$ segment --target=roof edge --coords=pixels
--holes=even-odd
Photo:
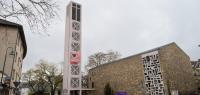
[[[177,47],[183,51],[175,42],[171,42],[171,43],[166,44],[152,49],[141,52],[133,55],[131,55],[127,57],[122,58],[111,62],[105,63],[97,67],[95,67],[89,70],[89,71],[97,68],[103,66],[116,62],[120,61],[131,58],[135,56],[136,56],[146,53],[151,52],[157,50],[161,49],[159,48],[167,47],[167,46],[175,44]],[[188,56],[185,52],[184,53]]]
[[[4,26],[8,26],[17,28],[19,33],[21,37],[21,39],[23,43],[22,44],[24,48],[23,56],[23,60],[24,59],[27,53],[27,46],[24,32],[23,27],[22,25],[12,22],[6,20],[0,19],[0,25]]]

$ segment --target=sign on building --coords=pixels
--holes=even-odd
[[[117,92],[116,95],[127,95],[127,93],[125,92]]]

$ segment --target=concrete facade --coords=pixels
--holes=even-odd
[[[81,95],[82,91],[81,93],[81,26],[81,5],[75,2],[71,1],[68,5],[67,8],[66,23],[65,40],[64,57],[64,62],[63,67],[64,65],[63,76],[63,84],[62,95]]]
[[[22,66],[23,60],[26,54],[27,50],[27,48],[24,34],[22,26],[18,24],[7,21],[0,19],[0,76],[2,80],[1,79],[2,84],[3,84],[8,87],[14,87],[13,81],[20,81],[21,76]],[[6,92],[6,95],[12,95],[13,93],[11,88],[9,92]],[[3,73],[3,77],[2,79],[2,75]]]
[[[171,43],[164,46],[163,46],[147,51],[141,53],[125,58],[109,63],[99,66],[90,70],[89,71],[89,88],[93,88],[96,89],[95,95],[104,95],[104,88],[107,83],[109,83],[114,92],[114,93],[121,92],[125,92],[129,95],[144,95],[147,90],[148,87],[145,85],[144,74],[145,69],[143,64],[142,55],[146,54],[151,52],[158,51],[160,65],[161,75],[161,81],[163,81],[164,87],[164,93],[160,95],[167,95],[170,93],[168,92],[178,91],[178,93],[182,95],[194,92],[197,89],[196,86],[192,72],[192,67],[190,64],[190,60],[189,56],[185,53],[174,43]],[[159,94],[154,94],[157,95]]]

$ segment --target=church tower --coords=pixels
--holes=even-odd
[[[81,95],[81,58],[81,5],[72,1],[68,4],[67,9],[65,32],[65,41],[64,58],[64,69],[63,74],[64,72],[63,79],[63,95]]]

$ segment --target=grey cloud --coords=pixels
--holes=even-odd
[[[96,52],[100,51],[104,51],[112,49],[121,52],[124,57],[131,55],[153,48],[172,42],[176,42],[191,58],[193,60],[197,60],[200,56],[200,47],[196,47],[200,42],[199,35],[200,37],[200,17],[200,5],[199,7],[200,1],[196,0],[150,0],[110,0],[82,0],[78,1],[83,5],[82,28],[82,63],[86,64],[87,60],[87,56]],[[55,62],[59,62],[63,61],[64,48],[65,16],[67,1],[60,1],[61,8],[60,13],[61,20],[56,19],[57,24],[52,25],[50,29],[53,34],[49,37],[44,37],[40,38],[28,33],[27,42],[29,46],[29,53],[27,56],[24,64],[33,64],[42,58]],[[29,67],[29,65],[25,65],[24,68]]]

